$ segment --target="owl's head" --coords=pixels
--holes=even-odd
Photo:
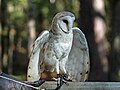
[[[73,21],[74,23],[75,18],[74,14],[70,13],[72,12],[67,12],[65,11],[63,12],[57,13],[53,19],[51,27],[51,31],[55,34],[57,34],[66,33],[66,34],[72,31]]]

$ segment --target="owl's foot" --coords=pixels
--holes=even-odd
[[[63,79],[67,81],[74,81],[72,77],[68,75],[70,74],[66,73],[64,74],[63,75]]]
[[[59,74],[57,74],[57,86],[55,90],[59,90],[62,86],[63,84],[70,85],[62,78],[64,77]]]

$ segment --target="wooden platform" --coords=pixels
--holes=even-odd
[[[61,89],[59,90],[120,90],[120,82],[73,82],[75,83],[71,82],[70,81],[69,85],[63,85]],[[43,89],[46,88],[50,90],[53,89],[55,89],[56,85],[56,82],[46,82],[39,88],[41,89],[45,90]]]

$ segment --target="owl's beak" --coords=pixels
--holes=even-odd
[[[68,23],[69,21],[68,26],[68,30],[70,31],[72,29],[75,18],[76,17],[72,17],[68,18]]]

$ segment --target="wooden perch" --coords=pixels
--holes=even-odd
[[[47,81],[39,87],[34,87],[33,89],[33,86],[27,84],[19,81],[17,80],[16,80],[10,76],[3,73],[1,73],[0,78],[0,90],[8,90],[12,88],[14,88],[12,89],[16,88],[20,90],[24,90],[22,89],[27,90],[54,90],[56,88],[57,84],[57,82],[53,81]],[[120,90],[120,82],[69,82],[68,84],[70,85],[65,85],[65,84],[62,86],[60,90]]]
[[[120,82],[69,82],[69,86],[67,85],[63,85],[61,89],[59,90],[120,90]],[[40,89],[46,89],[44,88],[49,89],[51,89],[49,90],[57,88],[56,87],[56,82],[51,81],[49,82],[45,82],[41,87],[40,85]]]

